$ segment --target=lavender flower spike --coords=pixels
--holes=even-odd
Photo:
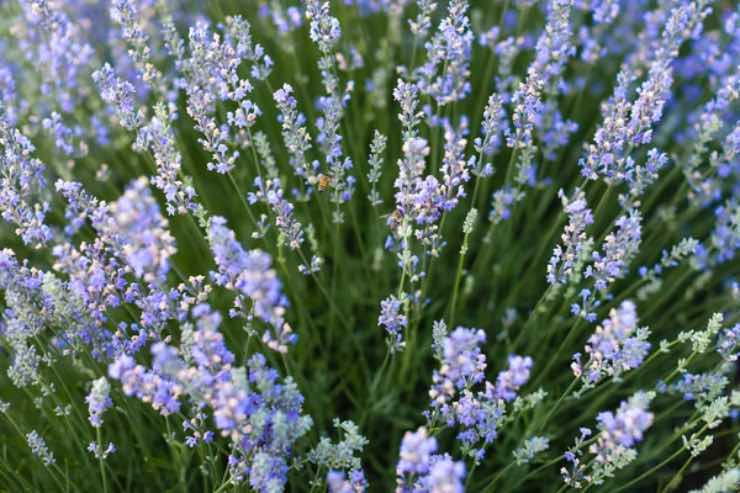
[[[380,302],[381,312],[378,320],[378,324],[384,327],[388,335],[387,339],[389,348],[392,353],[401,351],[405,345],[402,332],[406,327],[408,323],[407,317],[402,313],[403,307],[402,301],[392,295]]]
[[[253,305],[251,309],[257,317],[270,325],[272,330],[263,332],[263,340],[268,347],[282,353],[287,352],[289,344],[295,342],[296,337],[291,328],[284,318],[288,301],[282,291],[282,285],[271,265],[271,256],[260,250],[245,251],[236,239],[234,232],[227,227],[225,218],[214,216],[209,222],[208,237],[218,270],[211,274],[216,283],[238,293],[233,313],[246,316],[244,312],[244,297],[249,298]]]
[[[101,92],[101,96],[104,101],[114,106],[116,114],[122,126],[128,130],[134,130],[140,127],[142,123],[142,109],[137,110],[133,84],[123,80],[116,75],[112,67],[107,63],[98,70],[92,73],[92,77],[99,87]]]
[[[573,277],[579,274],[578,266],[584,262],[592,247],[593,240],[585,233],[586,228],[593,223],[593,216],[586,200],[585,194],[582,189],[577,189],[571,198],[567,198],[562,190],[558,191],[563,204],[565,214],[570,218],[561,237],[562,244],[556,245],[547,267],[547,282],[552,285],[560,285],[565,284]]]
[[[469,65],[472,51],[473,35],[467,13],[469,8],[468,0],[451,0],[448,9],[448,15],[439,23],[438,30],[430,41],[424,45],[429,55],[428,61],[416,71],[420,89],[423,93],[434,97],[440,106],[453,103],[462,99],[471,91],[471,85],[469,81],[470,72]]]
[[[102,424],[102,415],[106,410],[112,406],[112,401],[110,397],[110,385],[105,377],[101,377],[93,382],[90,392],[86,398],[90,415],[89,419],[94,427],[99,428]]]
[[[462,493],[465,468],[463,462],[455,462],[447,455],[436,455],[437,447],[436,438],[428,436],[426,428],[422,427],[415,432],[406,432],[401,443],[400,454],[396,469],[397,484],[396,493]]]
[[[0,214],[5,221],[15,225],[15,231],[26,245],[39,246],[51,241],[52,231],[45,223],[45,218],[49,205],[44,199],[44,192],[46,185],[46,169],[43,163],[31,155],[36,151],[34,145],[17,129],[10,126],[3,107],[0,102],[0,193]]]
[[[142,177],[132,182],[123,195],[111,205],[109,220],[102,226],[108,237],[114,240],[118,252],[133,270],[135,275],[147,282],[164,282],[170,267],[169,259],[176,252],[175,241],[168,229],[168,221],[162,217],[159,207],[148,186],[148,180]]]
[[[649,351],[650,345],[646,340],[649,335],[649,330],[637,326],[638,322],[635,304],[627,299],[618,308],[612,309],[609,315],[589,338],[585,350],[589,360],[581,364],[581,354],[577,353],[571,366],[574,374],[577,378],[582,378],[585,386],[589,387],[605,378],[612,377],[617,378],[626,371],[636,368],[640,365]]]
[[[593,457],[584,459],[584,440],[592,433],[589,428],[581,428],[581,437],[576,440],[576,446],[565,453],[565,459],[572,465],[561,468],[561,474],[566,484],[579,489],[586,485],[602,485],[606,479],[613,477],[616,471],[626,466],[636,458],[635,445],[642,440],[645,432],[653,423],[654,415],[647,409],[656,393],[639,391],[626,401],[622,402],[615,413],[610,411],[601,412],[597,418],[599,432],[594,442],[588,447],[588,451]]]

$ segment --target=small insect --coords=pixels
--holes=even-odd
[[[394,210],[389,216],[389,224],[394,225],[399,225],[402,221],[402,214],[398,210]]]
[[[321,174],[320,176],[319,174],[318,187],[319,191],[326,191],[329,187],[331,184],[331,178],[328,176]]]

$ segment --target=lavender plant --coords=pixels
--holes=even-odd
[[[244,2],[5,0],[0,9],[0,491],[186,491],[459,493],[504,491],[733,492],[740,490],[740,437],[738,375],[740,324],[740,8],[730,0],[517,0],[251,0]]]

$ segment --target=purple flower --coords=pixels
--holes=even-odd
[[[102,443],[94,442],[90,442],[88,445],[87,450],[94,455],[96,459],[105,460],[109,456],[118,450],[112,442],[108,442],[104,447]]]
[[[306,0],[306,16],[310,21],[310,38],[318,45],[320,50],[324,53],[330,53],[341,35],[341,29],[338,19],[330,15],[330,3],[319,0]]]
[[[654,415],[647,409],[656,393],[639,391],[626,401],[622,401],[616,412],[607,411],[599,413],[597,419],[599,433],[595,436],[595,440],[588,448],[588,453],[593,454],[593,458],[584,458],[585,441],[592,434],[588,428],[582,428],[580,436],[576,438],[574,447],[565,453],[565,460],[571,464],[569,468],[565,467],[561,468],[561,474],[566,484],[579,489],[585,484],[601,485],[606,478],[614,476],[615,471],[624,467],[636,457],[632,450],[643,438],[645,432],[653,423]]]
[[[463,462],[455,462],[447,455],[435,455],[437,444],[435,437],[429,437],[425,428],[421,427],[415,432],[406,432],[401,443],[400,454],[396,469],[397,493],[419,493],[424,492],[435,493],[462,492],[465,469]]]
[[[194,307],[192,311],[193,316],[197,318],[196,330],[192,332],[186,332],[183,336],[183,344],[187,347],[189,354],[193,361],[198,367],[207,369],[214,374],[218,373],[222,368],[226,368],[234,362],[235,358],[233,354],[226,346],[223,335],[218,329],[222,318],[219,312],[213,311],[208,304],[199,304]]]
[[[4,220],[14,225],[17,233],[25,244],[36,247],[46,243],[52,239],[51,229],[44,223],[49,204],[40,198],[46,186],[45,167],[43,163],[31,155],[36,151],[34,145],[18,130],[10,126],[1,104],[0,107],[0,167],[2,171],[0,178],[0,214]]]
[[[432,465],[429,474],[422,482],[430,493],[464,493],[465,464],[460,461],[455,462],[447,455],[443,456],[436,456],[432,458]]]
[[[591,0],[591,8],[594,21],[599,24],[606,24],[610,23],[619,15],[620,7],[618,0]]]
[[[474,139],[474,148],[479,155],[478,159],[475,162],[475,168],[473,172],[476,176],[486,177],[493,174],[493,168],[491,163],[484,163],[482,159],[482,155],[491,156],[500,144],[500,134],[502,129],[506,128],[506,114],[503,108],[503,101],[499,94],[494,93],[489,98],[483,113],[483,120],[481,126],[481,136]]]
[[[323,155],[328,171],[328,182],[332,191],[331,200],[335,205],[333,216],[333,223],[342,223],[345,217],[339,208],[340,204],[349,201],[353,193],[356,179],[347,173],[353,166],[352,159],[344,154],[340,129],[346,103],[349,98],[352,86],[348,85],[343,96],[339,80],[336,74],[334,47],[341,34],[339,21],[330,14],[329,2],[322,2],[318,0],[307,0],[306,15],[311,21],[310,37],[317,44],[322,55],[318,63],[325,92],[325,96],[320,97],[317,104],[322,116],[316,119],[316,123],[319,133],[317,140]]]
[[[397,476],[400,477],[407,475],[424,475],[430,470],[430,459],[437,449],[437,440],[433,437],[429,437],[425,428],[421,427],[415,432],[406,432],[404,436],[401,444],[399,460],[396,469]]]
[[[470,178],[469,165],[465,158],[465,149],[467,144],[467,140],[463,138],[451,128],[446,128],[444,136],[445,140],[444,153],[442,163],[442,177],[445,194],[445,198],[442,207],[443,210],[448,211],[454,209],[460,198],[465,196],[464,186]]]
[[[654,415],[647,410],[651,399],[648,394],[638,392],[627,401],[623,401],[615,413],[608,411],[599,413],[597,420],[600,432],[596,443],[590,447],[590,452],[596,453],[598,461],[608,461],[618,447],[631,448],[642,440],[644,432],[652,425]]]
[[[467,15],[469,5],[466,0],[452,0],[449,4],[447,16],[442,19],[434,36],[425,45],[429,57],[427,62],[416,70],[416,75],[421,92],[434,97],[440,106],[453,103],[462,99],[471,91],[471,85],[468,79],[470,74],[469,66],[474,36],[470,26],[470,21]]]
[[[481,330],[470,329],[462,327],[458,327],[445,338],[443,353],[442,365],[439,371],[435,371],[433,379],[434,383],[433,388],[430,394],[434,406],[444,403],[449,397],[453,396],[456,390],[461,390],[467,387],[483,381],[486,364],[485,355],[480,351],[480,346],[486,339],[485,333]]]
[[[148,186],[148,180],[142,177],[132,182],[121,197],[111,205],[109,219],[101,227],[105,235],[113,241],[117,253],[133,270],[135,275],[148,283],[164,283],[169,269],[169,258],[176,253],[175,241],[168,230],[168,222],[161,216],[159,207]]]
[[[197,194],[188,179],[181,178],[181,167],[182,157],[178,149],[174,133],[170,126],[170,119],[172,115],[164,105],[160,104],[155,107],[155,114],[148,122],[139,129],[134,147],[139,150],[149,149],[154,159],[157,169],[157,174],[152,180],[154,185],[163,192],[167,201],[167,211],[169,215],[189,213],[203,212],[201,207],[195,200]]]
[[[588,266],[585,271],[585,276],[594,278],[594,287],[600,291],[605,291],[608,285],[627,274],[628,266],[637,253],[640,245],[642,229],[640,212],[635,209],[629,209],[626,214],[619,217],[615,222],[615,230],[607,235],[604,240],[603,253],[596,251],[592,253],[593,264]]]
[[[416,38],[421,39],[426,38],[431,27],[431,19],[437,7],[435,0],[416,0],[418,11],[417,17],[408,21],[410,30]]]
[[[737,361],[738,357],[738,345],[740,345],[740,324],[735,324],[733,327],[725,329],[720,332],[717,343],[717,351],[725,362],[731,363]]]
[[[68,157],[78,157],[87,153],[83,141],[85,130],[79,122],[76,113],[79,107],[87,105],[90,97],[88,81],[95,51],[84,35],[86,31],[82,24],[68,14],[67,6],[45,0],[24,0],[19,3],[23,13],[14,21],[14,34],[17,38],[11,44],[19,47],[29,65],[28,69],[32,76],[28,81],[33,80],[41,99],[33,106],[43,128],[52,134],[56,148]],[[23,102],[19,100],[19,107],[33,102],[29,101]]]
[[[500,189],[494,192],[492,196],[492,207],[489,216],[489,220],[495,224],[507,220],[511,217],[511,211],[512,205],[521,200],[524,196],[523,192],[517,188],[507,185]]]
[[[283,190],[278,178],[272,178],[265,181],[260,177],[256,177],[254,181],[256,191],[249,193],[247,198],[249,203],[253,204],[260,200],[270,207],[275,217],[275,224],[278,230],[288,245],[290,249],[294,250],[298,249],[303,242],[304,236],[302,227],[293,214],[294,205],[284,198]]]
[[[130,0],[114,0],[110,6],[110,19],[121,27],[121,36],[130,47],[129,54],[133,60],[140,77],[145,83],[151,84],[153,88],[164,95],[162,75],[153,63],[149,37],[141,20],[141,14],[138,3]]]
[[[570,16],[573,0],[551,0],[548,5],[547,23],[537,42],[534,61],[529,66],[526,79],[520,83],[512,97],[514,108],[513,118],[514,131],[509,133],[506,144],[514,149],[525,150],[533,145],[532,134],[542,115],[543,110],[542,93],[557,94],[564,67],[568,59],[575,51],[570,41],[571,35]]]
[[[281,88],[274,92],[273,97],[281,113],[280,118],[283,140],[289,155],[289,161],[296,174],[304,179],[309,187],[315,187],[319,180],[314,167],[306,158],[306,154],[311,148],[311,140],[310,135],[303,124],[305,119],[298,111],[297,102],[293,94],[293,87],[285,83]]]
[[[486,359],[479,346],[486,340],[484,331],[459,327],[449,335],[437,324],[435,331],[433,347],[436,356],[440,361],[440,369],[433,372],[432,385],[429,393],[431,400],[430,409],[424,413],[430,424],[436,426],[441,422],[450,427],[460,425],[461,429],[457,435],[463,453],[478,463],[485,457],[485,447],[496,439],[500,422],[505,417],[506,403],[514,399],[519,388],[528,381],[532,364],[532,358],[513,355],[509,356],[509,368],[498,375],[495,385],[485,379]],[[483,390],[476,392],[474,387],[479,384],[483,384]]]
[[[609,315],[589,338],[584,352],[588,355],[588,361],[582,364],[580,352],[576,354],[571,368],[577,378],[583,377],[585,385],[590,386],[607,377],[619,377],[623,372],[639,367],[650,349],[650,344],[646,340],[650,331],[636,327],[638,322],[635,304],[627,299],[616,309],[612,309]]]
[[[287,34],[293,31],[302,25],[303,21],[303,16],[300,9],[292,6],[284,9],[280,4],[273,3],[271,4],[261,4],[260,15],[261,17],[269,16],[279,33],[283,34]]]
[[[261,113],[260,108],[246,97],[253,89],[249,80],[240,78],[238,70],[244,61],[254,62],[252,75],[264,78],[259,63],[272,65],[261,46],[252,44],[249,24],[239,16],[226,18],[223,36],[211,30],[210,25],[201,19],[189,31],[190,57],[180,62],[186,82],[185,88],[188,95],[187,113],[195,120],[196,128],[203,136],[198,140],[211,155],[211,161],[206,165],[209,170],[224,174],[231,172],[240,155],[239,151],[229,149],[234,143],[234,134],[252,127]],[[217,103],[231,101],[237,108],[227,114],[227,125],[220,125],[215,117]]]
[[[110,393],[110,385],[105,377],[101,377],[93,382],[90,392],[86,398],[86,402],[88,403],[89,419],[94,427],[99,428],[102,424],[102,415],[108,408],[112,406],[112,401],[109,395]]]
[[[389,297],[381,301],[380,305],[381,309],[380,315],[378,320],[378,324],[384,327],[388,335],[388,344],[391,352],[396,352],[401,350],[405,344],[403,340],[402,330],[406,328],[408,321],[407,317],[401,313],[403,306],[402,302],[392,294]]]
[[[125,395],[135,396],[141,400],[150,403],[153,408],[166,416],[179,411],[181,404],[178,399],[181,392],[181,387],[168,377],[148,370],[141,365],[137,365],[132,357],[125,355],[121,355],[109,365],[108,372],[110,377],[121,382]]]
[[[723,204],[716,207],[714,212],[715,216],[715,224],[711,236],[711,244],[714,250],[713,261],[718,264],[730,261],[736,257],[737,250],[740,249],[740,219],[740,203],[734,197],[729,199]]]
[[[367,489],[367,483],[363,471],[358,469],[358,470],[349,471],[348,478],[343,471],[330,470],[327,474],[327,482],[329,493],[364,493]]]
[[[631,57],[621,68],[613,94],[602,108],[603,123],[596,131],[593,143],[587,146],[585,156],[579,161],[582,175],[590,179],[601,177],[609,183],[616,183],[632,179],[634,164],[629,154],[633,147],[650,143],[652,139],[652,128],[662,117],[664,107],[668,99],[673,78],[673,63],[684,40],[690,37],[696,37],[709,10],[697,11],[697,3],[678,3],[662,22],[662,34],[653,43],[642,41],[642,49],[648,50],[644,55],[648,64],[648,76],[637,90],[637,98],[631,102],[629,96],[629,88],[638,75],[636,60],[640,60],[640,56]]]
[[[245,296],[252,301],[252,310],[256,316],[271,326],[273,330],[264,332],[263,341],[268,347],[279,352],[287,352],[288,344],[295,342],[295,336],[284,318],[288,302],[282,291],[282,285],[271,265],[272,261],[268,254],[259,250],[245,251],[236,239],[234,232],[227,227],[225,218],[215,216],[210,219],[208,237],[218,272],[211,273],[216,283],[239,293],[240,297]],[[235,302],[235,313],[243,313],[242,299],[238,298]]]
[[[36,430],[33,430],[26,435],[26,439],[33,455],[38,456],[46,467],[56,464],[54,454],[49,450],[45,441],[38,433]]]
[[[416,84],[399,79],[396,87],[393,92],[394,99],[399,103],[401,110],[398,117],[403,127],[403,132],[404,146],[413,139],[417,137],[417,128],[420,120],[420,116],[418,110],[418,95],[419,89]],[[406,148],[403,152],[406,153]]]
[[[691,401],[697,401],[703,405],[707,405],[719,396],[729,382],[727,376],[719,372],[710,372],[695,374],[686,372],[682,375],[680,380],[665,390],[674,390],[682,394],[684,400]]]
[[[568,217],[569,221],[561,237],[562,245],[558,244],[553,250],[553,254],[549,262],[547,272],[547,281],[552,285],[566,284],[571,278],[577,274],[576,269],[577,265],[584,260],[584,256],[590,249],[593,241],[585,232],[586,228],[593,223],[593,216],[586,200],[585,193],[580,189],[576,189],[571,199],[567,198],[561,188],[559,195],[562,201],[565,213]]]
[[[494,393],[495,397],[506,401],[510,401],[514,399],[519,388],[525,384],[529,380],[530,372],[533,362],[532,358],[527,356],[510,355],[508,359],[509,369],[498,374]]]
[[[142,123],[142,116],[140,112],[136,107],[135,94],[135,90],[132,84],[117,77],[112,67],[107,62],[98,70],[92,73],[92,77],[100,89],[102,99],[106,102],[113,105],[117,116],[122,126],[128,130],[134,130],[140,127]]]

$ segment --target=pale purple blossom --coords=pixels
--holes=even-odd
[[[90,392],[86,397],[86,401],[88,405],[89,415],[89,419],[94,427],[99,428],[102,424],[102,416],[105,411],[112,406],[112,401],[110,397],[110,385],[105,377],[101,377],[93,381]]]
[[[92,73],[92,77],[100,89],[102,99],[113,106],[117,116],[122,126],[128,130],[134,130],[140,127],[142,123],[142,116],[135,99],[135,89],[133,85],[117,76],[113,68],[107,63],[98,70]]]
[[[593,222],[593,216],[586,200],[585,193],[580,189],[575,190],[572,197],[568,198],[561,188],[559,195],[563,204],[565,214],[568,216],[568,222],[561,237],[562,244],[556,244],[547,268],[547,281],[552,285],[566,284],[572,277],[578,274],[577,267],[585,260],[584,255],[588,254],[593,240],[587,235],[586,230]]]
[[[590,447],[590,451],[596,454],[597,461],[607,462],[618,448],[632,448],[643,439],[645,431],[652,425],[654,416],[648,409],[650,398],[647,394],[638,392],[627,401],[623,401],[615,413],[608,411],[600,413],[597,418],[599,433],[597,442]]]
[[[381,301],[380,306],[381,310],[378,320],[378,325],[382,326],[387,333],[388,344],[391,352],[399,352],[404,346],[403,331],[408,324],[408,319],[403,313],[403,302],[393,295]]]
[[[509,368],[497,375],[494,396],[499,399],[510,401],[515,398],[520,387],[527,383],[533,363],[532,357],[527,356],[510,355],[508,359]]]
[[[472,51],[472,46],[474,37],[467,14],[469,7],[467,0],[450,0],[447,16],[443,18],[431,40],[424,45],[428,54],[428,61],[414,72],[418,80],[420,91],[436,99],[439,107],[463,99],[471,90],[471,85],[469,81],[470,71],[469,65]]]
[[[586,278],[593,278],[595,288],[600,291],[604,291],[614,280],[624,277],[627,273],[630,264],[637,253],[641,243],[642,233],[641,215],[639,211],[632,209],[625,214],[617,218],[614,224],[616,228],[606,236],[603,243],[603,252],[597,251],[592,252],[592,264],[586,267],[585,274]]]
[[[285,84],[272,95],[280,112],[280,118],[283,140],[289,155],[289,161],[296,174],[306,180],[306,184],[312,188],[316,186],[319,180],[317,172],[317,162],[309,162],[306,154],[311,148],[311,137],[304,125],[305,119],[302,114],[298,112],[296,99],[293,94],[292,86]]]
[[[57,463],[54,454],[49,449],[44,439],[36,430],[33,430],[26,435],[26,439],[32,453],[42,461],[44,465],[48,467]]]
[[[622,303],[619,307],[611,310],[608,316],[589,338],[585,348],[588,360],[581,363],[581,353],[574,354],[574,361],[571,367],[575,376],[583,379],[586,385],[590,386],[608,377],[618,378],[625,372],[639,367],[650,349],[650,344],[646,339],[650,332],[645,329],[639,328],[635,303],[628,300]]]
[[[456,462],[447,454],[437,456],[437,442],[435,438],[429,436],[425,428],[421,427],[415,432],[406,432],[401,443],[400,454],[396,469],[397,484],[396,493],[460,493],[464,492],[463,481],[465,474],[465,467],[463,462]]]
[[[168,222],[161,214],[158,204],[152,195],[146,178],[139,178],[131,183],[122,196],[111,205],[109,218],[100,228],[113,243],[117,253],[131,268],[136,276],[148,283],[165,281],[170,268],[170,257],[176,253],[175,241],[168,229]]]
[[[218,270],[211,274],[216,283],[240,294],[235,301],[235,313],[245,313],[244,296],[251,301],[252,305],[250,310],[260,319],[270,325],[272,329],[263,332],[263,342],[272,349],[281,352],[287,352],[289,344],[295,343],[296,337],[290,326],[285,320],[285,313],[288,302],[282,291],[282,284],[272,266],[272,259],[267,253],[260,250],[245,251],[236,238],[234,232],[227,227],[225,218],[214,216],[209,220],[208,237]]]
[[[263,202],[268,205],[273,213],[275,220],[275,225],[290,249],[294,250],[299,249],[304,240],[304,235],[302,226],[295,217],[293,204],[285,199],[282,187],[278,178],[273,178],[264,180],[260,177],[256,177],[254,181],[255,191],[248,194],[247,199],[250,204],[254,204],[259,201]]]
[[[52,230],[44,223],[49,206],[45,196],[46,180],[46,167],[40,160],[34,157],[35,147],[19,130],[10,125],[0,105],[0,214],[5,221],[14,225],[16,233],[20,236],[24,243],[31,246],[39,246],[50,241],[52,237]]]

